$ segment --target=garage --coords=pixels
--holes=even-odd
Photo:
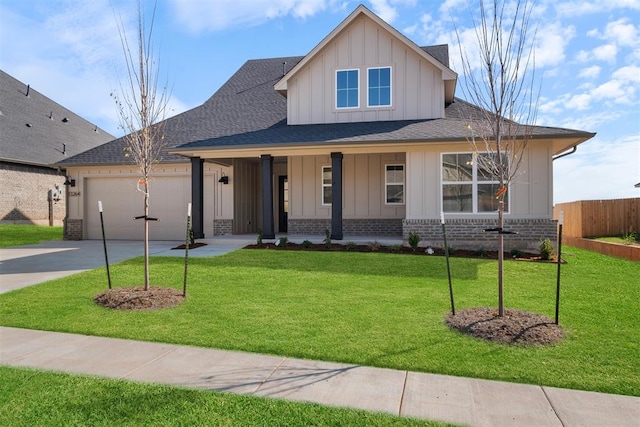
[[[85,219],[86,223],[85,236],[89,239],[101,239],[102,235],[98,205],[98,201],[102,201],[105,227],[105,232],[107,239],[131,240],[143,240],[143,225],[142,220],[133,220],[134,217],[143,215],[144,209],[144,203],[143,194],[136,189],[137,177],[90,177],[85,179],[84,187],[85,193]],[[191,198],[190,176],[166,176],[153,178],[150,182],[150,201],[149,216],[161,220],[157,222],[150,221],[149,226],[149,240],[184,240],[186,231],[186,220],[187,206]]]

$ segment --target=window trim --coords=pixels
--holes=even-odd
[[[366,93],[367,93],[367,108],[391,108],[393,105],[393,72],[391,66],[377,66],[375,67],[368,67],[366,75],[367,75]],[[371,88],[369,78],[369,71],[375,69],[379,70],[382,69],[389,69],[389,104],[381,105],[371,105],[369,96],[369,92]]]
[[[478,181],[477,161],[472,162],[472,177],[471,181],[445,181],[443,177],[444,159],[444,155],[460,155],[471,154],[473,160],[474,155],[491,154],[490,152],[459,151],[461,152],[440,152],[440,192],[441,212],[454,215],[484,215],[496,213],[498,209],[491,211],[478,211],[478,184],[499,184],[499,180],[483,181]],[[472,185],[471,199],[472,209],[470,212],[450,211],[444,211],[444,186],[448,184],[467,185]],[[511,213],[511,188],[507,185],[506,204],[507,208],[504,212],[505,216]]]
[[[332,183],[330,182],[329,184],[325,184],[324,179],[325,170],[327,169],[332,172],[332,166],[321,166],[321,180],[320,178],[321,190],[320,194],[321,200],[321,206],[332,206],[332,203],[325,203],[324,196],[324,191],[326,187],[331,188],[332,188]]]
[[[399,163],[388,163],[390,164],[385,164],[383,172],[384,174],[384,186],[385,190],[384,199],[386,206],[400,206],[405,205],[406,201],[406,169],[405,164]],[[388,202],[388,185],[399,185],[399,183],[389,183],[387,180],[387,166],[398,166],[402,167],[402,180],[401,184],[403,188],[402,197],[402,202]]]
[[[360,109],[360,68],[348,68],[346,69],[335,69],[335,76],[334,93],[335,99],[334,106],[336,110],[345,110]],[[348,106],[342,107],[338,106],[338,73],[343,72],[348,72],[350,71],[356,71],[357,75],[357,84],[356,88],[357,92],[357,106]]]

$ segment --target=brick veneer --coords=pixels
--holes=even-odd
[[[447,242],[450,247],[461,249],[482,249],[493,250],[497,249],[497,234],[493,232],[484,232],[485,229],[497,227],[497,220],[467,219],[448,219],[446,222]],[[537,249],[543,239],[550,238],[554,243],[556,239],[556,221],[549,219],[505,219],[505,230],[517,232],[518,234],[504,234],[505,250],[520,249]],[[403,237],[406,241],[410,232],[416,232],[421,238],[420,246],[424,247],[429,246],[443,247],[442,225],[439,220],[403,220]]]
[[[214,236],[218,236],[223,235],[232,234],[233,226],[233,219],[218,219],[213,221],[213,230]]]
[[[49,168],[0,162],[0,203],[0,221],[11,222],[29,222],[41,224],[48,224],[49,218],[49,212],[48,191],[53,189],[57,184],[62,192],[62,200],[53,203],[53,219],[55,224],[61,225],[65,216],[64,183],[65,177],[55,170]]]
[[[64,240],[83,240],[83,219],[66,219],[64,227]]]
[[[343,219],[343,234],[346,236],[401,236],[403,231],[402,219]],[[331,219],[288,219],[288,234],[319,235],[324,236],[326,230],[331,230]]]

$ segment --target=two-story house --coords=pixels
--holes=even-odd
[[[305,56],[247,61],[205,104],[165,121],[165,131],[172,148],[156,170],[151,186],[151,214],[161,221],[150,226],[153,239],[183,239],[187,203],[192,202],[195,237],[262,232],[266,240],[279,234],[324,236],[326,229],[337,240],[359,235],[404,236],[417,231],[425,243],[441,244],[441,212],[447,217],[453,246],[492,247],[496,237],[482,230],[495,226],[494,181],[476,172],[469,142],[468,116],[476,108],[455,96],[457,74],[449,68],[448,46],[419,47],[364,6],[360,6]],[[79,184],[79,196],[70,200],[69,228],[77,231],[67,238],[99,238],[98,199],[104,202],[109,238],[141,238],[142,228],[131,219],[142,212],[142,199],[136,191],[137,171],[124,156],[122,139],[69,159],[64,165]],[[552,218],[552,157],[593,137],[592,133],[551,127],[533,127],[520,174],[508,191],[506,225],[517,233],[506,244],[517,248],[537,247],[542,238],[555,236],[555,223]]]

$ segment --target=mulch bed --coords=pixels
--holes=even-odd
[[[94,297],[94,301],[98,304],[108,308],[122,310],[146,310],[167,308],[179,305],[184,299],[182,292],[176,289],[150,286],[148,291],[145,291],[143,286],[110,289]]]
[[[484,308],[470,308],[457,311],[455,316],[450,313],[445,317],[445,323],[450,327],[463,333],[479,338],[502,344],[510,344],[528,346],[541,346],[557,344],[564,336],[562,328],[551,319],[546,316],[534,313],[509,309],[504,309],[504,317],[499,317],[496,308]]]
[[[244,249],[264,249],[298,251],[332,251],[355,252],[372,252],[405,254],[427,256],[444,256],[445,252],[443,248],[428,248],[420,247],[414,252],[411,247],[401,246],[391,246],[372,243],[367,245],[363,244],[352,245],[332,243],[331,245],[314,243],[305,245],[297,243],[292,243],[288,242],[283,245],[277,245],[274,243],[264,243],[247,245]],[[450,251],[450,256],[455,257],[477,258],[494,259],[498,259],[498,251],[468,250],[455,249]],[[505,252],[504,259],[513,259],[521,261],[544,262],[556,262],[555,257],[550,260],[542,260],[539,254],[534,253],[522,252],[514,257],[511,253]],[[561,263],[566,263],[563,259]]]

